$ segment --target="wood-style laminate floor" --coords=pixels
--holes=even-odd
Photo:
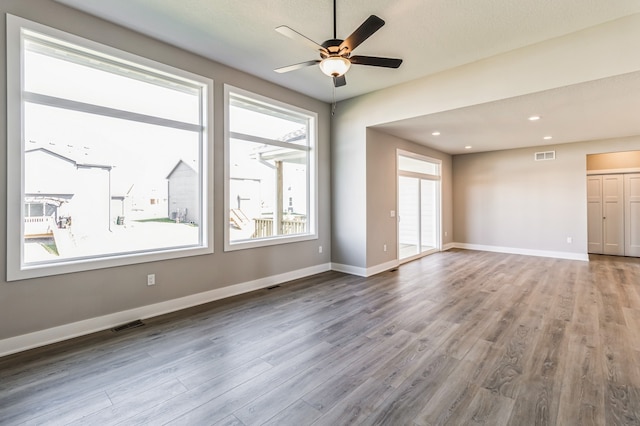
[[[107,331],[0,359],[0,424],[24,424],[279,425],[478,425],[599,425],[640,424],[640,259],[596,256],[585,262],[451,249],[402,266],[398,270],[364,278],[330,272],[146,321],[146,326],[117,333]]]

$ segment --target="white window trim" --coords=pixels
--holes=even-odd
[[[318,194],[318,155],[317,151],[318,141],[318,114],[308,110],[229,85],[225,83],[224,88],[224,192],[224,251],[231,251],[284,244],[318,239],[318,204],[317,200]],[[232,93],[240,95],[278,107],[313,117],[309,130],[309,147],[295,147],[299,149],[307,149],[309,153],[308,172],[309,191],[308,198],[308,220],[309,232],[303,235],[287,236],[280,236],[235,242],[231,243],[229,227],[230,214],[228,194],[230,194],[230,176],[229,157],[231,136],[229,114],[230,97]]]
[[[7,14],[7,197],[7,281],[11,281],[149,262],[213,253],[213,197],[210,193],[213,186],[213,131],[212,127],[213,97],[213,80],[199,75],[142,57],[12,15]],[[201,111],[203,134],[207,139],[200,144],[201,168],[202,217],[207,219],[202,225],[201,244],[196,247],[179,247],[147,252],[133,252],[114,255],[91,257],[45,264],[23,266],[24,224],[22,218],[22,195],[24,191],[24,183],[22,175],[24,169],[22,95],[22,29],[29,30],[108,55],[144,67],[169,74],[200,85],[204,109]]]

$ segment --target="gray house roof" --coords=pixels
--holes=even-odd
[[[63,155],[49,149],[40,147],[25,151],[25,155],[26,154],[37,152],[42,152],[50,155],[54,157],[71,163],[79,168],[98,168],[110,170],[114,167],[110,165],[94,164],[81,162],[67,155]]]
[[[186,162],[185,161],[181,159],[182,160],[179,160],[166,177],[166,179],[170,179],[171,177],[179,167],[182,164],[188,168],[196,174],[197,174],[197,171]]]

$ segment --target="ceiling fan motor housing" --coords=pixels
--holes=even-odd
[[[329,39],[322,43],[322,47],[326,49],[325,51],[320,51],[321,57],[326,58],[332,56],[339,56],[348,57],[350,52],[345,48],[340,49],[340,45],[344,42],[340,39]]]

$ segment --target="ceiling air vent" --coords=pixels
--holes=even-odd
[[[555,160],[555,151],[548,151],[544,152],[536,152],[534,156],[534,160],[537,161],[551,160]]]

